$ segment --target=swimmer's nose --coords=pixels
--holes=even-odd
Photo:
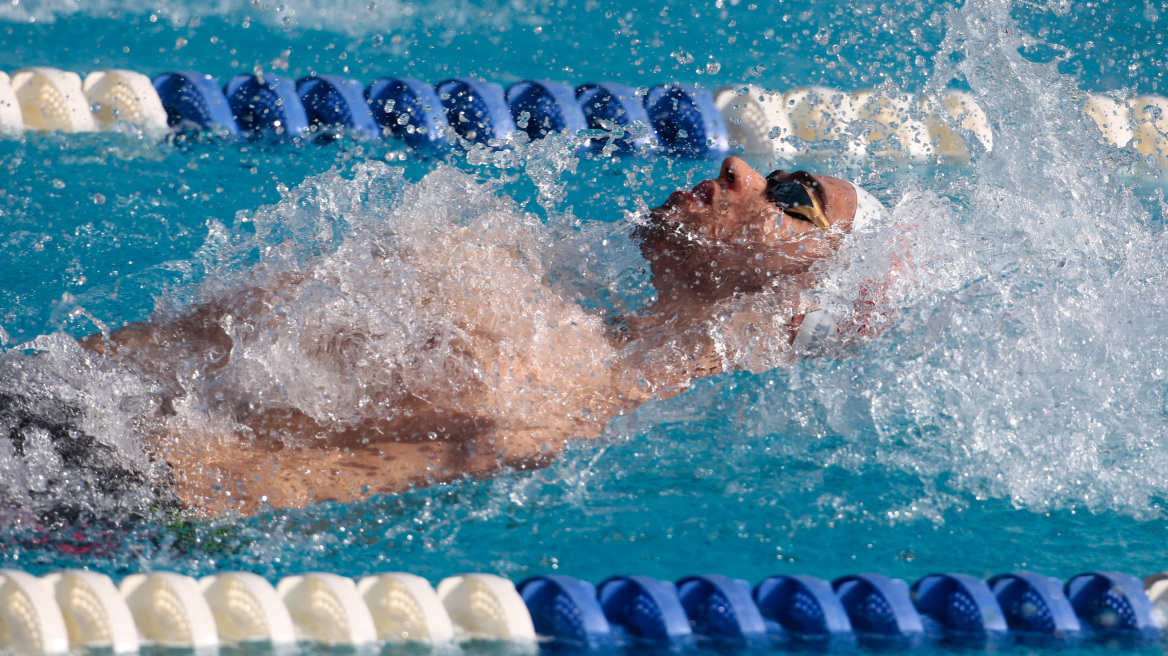
[[[721,166],[719,180],[727,191],[738,193],[760,193],[765,190],[766,184],[765,177],[744,161],[737,157],[726,157]]]

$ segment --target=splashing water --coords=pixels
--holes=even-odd
[[[201,17],[254,15],[256,20],[273,27],[309,30],[328,30],[342,33],[363,34],[372,29],[391,30],[418,14],[424,23],[451,29],[464,29],[484,23],[491,26],[510,23],[532,10],[523,3],[500,3],[494,6],[489,4],[453,1],[441,6],[431,5],[422,13],[412,5],[394,0],[383,0],[379,2],[306,2],[299,0],[283,0],[275,2],[256,0],[202,0],[194,2],[120,0],[93,2],[83,2],[76,0],[26,0],[0,4],[0,20],[24,23],[52,23],[77,15],[96,17],[149,14],[175,26],[197,25]]]
[[[883,221],[849,238],[838,256],[817,266],[816,303],[847,320],[877,280],[882,286],[873,310],[883,333],[859,347],[817,358],[794,358],[764,329],[775,308],[766,298],[739,299],[709,328],[725,361],[740,371],[700,382],[683,396],[652,402],[607,424],[602,441],[572,444],[548,469],[479,482],[468,481],[355,503],[224,519],[235,542],[210,556],[160,529],[163,537],[122,534],[148,562],[199,573],[232,563],[270,575],[319,564],[360,573],[377,564],[409,560],[431,575],[485,563],[504,573],[554,569],[571,555],[580,576],[611,574],[611,549],[627,549],[662,575],[676,575],[677,562],[719,564],[714,552],[741,546],[747,555],[728,572],[755,576],[776,564],[839,569],[848,555],[907,569],[919,525],[944,527],[979,549],[979,524],[1009,522],[1041,532],[1043,512],[1086,534],[1069,516],[1083,508],[1128,528],[1162,518],[1168,397],[1162,316],[1167,305],[1161,208],[1144,203],[1131,191],[1148,165],[1104,146],[1081,112],[1083,94],[1055,63],[1037,63],[1019,54],[1037,41],[1020,30],[1007,3],[973,0],[946,15],[929,83],[936,90],[957,76],[967,83],[995,125],[994,152],[980,154],[971,169],[898,169],[879,162],[855,169],[826,155],[805,165],[860,180],[892,208]],[[682,166],[625,162],[621,177],[577,157],[571,144],[547,139],[501,155],[479,150],[416,181],[399,167],[366,161],[287,183],[281,199],[228,223],[213,221],[200,251],[173,268],[205,272],[168,287],[154,314],[159,321],[180,317],[193,306],[295,278],[279,298],[279,322],[238,326],[233,338],[243,356],[213,377],[183,365],[168,379],[86,353],[64,334],[45,335],[10,349],[0,358],[0,419],[11,424],[31,415],[56,420],[22,429],[22,455],[0,440],[0,467],[8,535],[31,515],[69,505],[72,515],[124,518],[128,512],[148,512],[168,474],[147,447],[147,435],[169,430],[210,440],[241,417],[234,401],[244,397],[253,408],[298,408],[322,423],[356,426],[380,412],[367,399],[508,384],[482,367],[507,358],[525,358],[543,390],[616,355],[595,338],[605,320],[641,309],[653,298],[644,262],[629,235],[639,215],[617,216],[610,194],[641,195],[637,207],[656,204],[661,181],[688,184]],[[468,318],[520,337],[474,358],[458,351]],[[554,355],[544,349],[564,334],[539,328],[575,322],[578,348]],[[994,556],[962,553],[932,557],[948,567],[963,557],[984,565]],[[540,406],[531,401],[498,410],[519,420]],[[167,394],[181,401],[161,418],[159,398]],[[71,440],[84,440],[90,451],[62,449]],[[539,208],[511,199],[527,193]],[[111,568],[136,563],[117,555]]]

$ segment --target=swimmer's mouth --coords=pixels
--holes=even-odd
[[[706,240],[688,225],[677,218],[689,211],[708,208],[713,204],[715,181],[707,180],[695,185],[692,191],[679,190],[672,193],[662,205],[650,211],[648,222],[637,227],[631,236],[642,243],[656,241],[668,240],[678,246],[694,245]]]
[[[675,207],[683,202],[687,202],[700,205],[704,204],[702,200],[695,193],[678,190],[672,193],[665,204],[671,207]]]
[[[715,194],[715,190],[718,183],[713,180],[706,180],[695,185],[691,191],[687,191],[679,190],[672,193],[666,203],[666,206],[674,207],[686,203],[700,207],[708,207],[713,205]]]

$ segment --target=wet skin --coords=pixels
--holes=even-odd
[[[485,477],[509,470],[546,466],[568,439],[597,439],[610,419],[648,401],[682,394],[695,379],[725,370],[708,331],[726,301],[766,291],[792,298],[783,340],[793,340],[804,313],[815,308],[799,306],[799,294],[815,284],[809,266],[832,253],[856,212],[856,193],[849,183],[827,176],[813,176],[813,189],[830,224],[827,233],[800,216],[782,212],[766,198],[767,180],[742,160],[731,157],[722,162],[718,176],[670,196],[635,232],[659,295],[653,305],[608,331],[539,280],[530,281],[528,296],[539,299],[529,312],[559,325],[554,349],[504,362],[493,361],[494,345],[509,336],[481,328],[468,327],[464,355],[499,381],[551,380],[539,390],[520,384],[477,385],[459,389],[437,388],[393,404],[379,419],[338,428],[323,425],[295,408],[266,409],[244,399],[228,406],[230,430],[193,435],[167,421],[184,394],[172,370],[176,361],[197,362],[201,376],[212,379],[230,363],[234,345],[227,326],[271,321],[280,295],[297,286],[304,277],[289,276],[268,288],[250,288],[165,323],[132,323],[104,338],[99,333],[80,340],[83,347],[138,369],[166,390],[158,405],[158,428],[149,440],[169,466],[170,486],[187,507],[204,512],[253,512],[261,503],[290,508],[328,499],[345,502],[467,476]],[[315,348],[344,349],[344,335]],[[504,276],[508,265],[503,259],[491,263]],[[458,307],[459,316],[476,311],[473,307]]]

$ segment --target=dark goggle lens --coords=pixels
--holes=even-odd
[[[769,201],[784,211],[793,207],[808,207],[813,206],[813,202],[807,190],[801,183],[794,181],[770,182],[767,193]]]

